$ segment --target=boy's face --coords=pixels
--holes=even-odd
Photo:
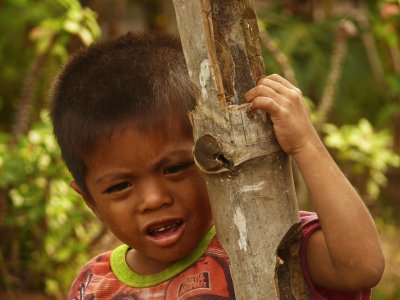
[[[181,127],[176,125],[170,125],[167,136],[151,132],[144,133],[138,130],[132,125],[115,132],[111,138],[98,143],[96,150],[91,156],[86,159],[87,169],[86,183],[95,203],[87,202],[94,212],[110,229],[120,240],[135,249],[134,259],[152,265],[155,271],[158,265],[161,268],[189,254],[195,247],[212,225],[212,218],[205,183],[194,163],[192,154],[193,140],[191,136],[184,133]],[[134,267],[139,262],[132,261]]]

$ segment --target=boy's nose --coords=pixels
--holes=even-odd
[[[161,180],[151,179],[142,183],[138,189],[140,199],[139,204],[139,208],[140,212],[145,212],[149,211],[156,210],[162,207],[169,206],[173,203],[173,198],[165,185]]]

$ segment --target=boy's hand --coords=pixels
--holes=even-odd
[[[305,147],[306,143],[319,138],[312,124],[307,107],[305,105],[300,89],[294,86],[289,81],[276,74],[262,78],[257,84],[257,86],[248,91],[244,96],[244,100],[251,103],[251,107],[255,109],[260,109],[268,113],[273,123],[274,130],[277,137],[278,141],[285,152],[292,155],[298,154]]]
[[[384,260],[376,228],[370,215],[362,200],[337,166],[322,142],[312,124],[300,90],[279,75],[270,75],[260,80],[257,85],[245,94],[244,98],[255,109],[261,109],[269,114],[278,140],[284,151],[293,156],[301,172],[308,189],[312,203],[318,215],[322,229],[315,232],[307,243],[307,266],[313,282],[320,286],[333,290],[341,290],[356,291],[371,287],[379,281],[382,275],[384,267]]]

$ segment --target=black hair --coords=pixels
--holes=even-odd
[[[185,130],[192,131],[187,113],[195,107],[195,91],[189,77],[183,53],[179,39],[170,35],[155,32],[151,33],[128,33],[114,40],[97,42],[73,55],[60,71],[53,84],[50,96],[51,109],[50,114],[56,138],[61,150],[62,157],[76,182],[90,198],[90,194],[85,183],[86,167],[83,157],[93,150],[100,138],[111,136],[114,131],[127,121],[132,122],[140,130],[154,130],[156,125],[159,130],[164,130],[168,126],[159,126],[167,123],[172,117],[182,124]]]

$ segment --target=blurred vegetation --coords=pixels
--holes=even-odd
[[[51,1],[11,0],[0,5],[1,36],[8,37],[0,39],[2,74],[1,72],[0,125],[0,241],[1,245],[0,260],[0,285],[12,298],[14,290],[41,291],[62,299],[68,289],[68,284],[76,273],[77,263],[82,265],[87,259],[87,250],[104,230],[93,222],[92,215],[79,198],[69,188],[70,176],[60,158],[59,149],[53,137],[50,123],[47,116],[45,94],[49,87],[49,83],[60,65],[68,57],[69,49],[74,38],[80,41],[83,46],[88,45],[100,36],[100,29],[96,20],[96,14],[75,0],[63,0]]]
[[[52,79],[60,66],[72,52],[100,38],[113,37],[128,30],[157,29],[175,32],[176,27],[172,5],[169,1],[154,0],[150,1],[4,0],[0,3],[0,63],[2,68],[0,82],[0,290],[12,300],[21,291],[45,294],[57,299],[63,299],[75,274],[83,263],[95,253],[107,236],[106,231],[94,218],[79,197],[72,192],[68,185],[71,179],[60,158],[60,154],[53,137],[47,114],[46,94]],[[262,1],[256,1],[260,21],[261,39],[267,73],[281,73],[301,88],[311,110],[313,121],[334,157],[370,208],[381,234],[387,265],[383,280],[374,290],[374,299],[400,299],[400,241],[395,238],[399,236],[400,194],[400,157],[400,1],[384,0],[363,3],[355,1]],[[300,207],[309,208],[308,199],[299,179],[298,184]]]

